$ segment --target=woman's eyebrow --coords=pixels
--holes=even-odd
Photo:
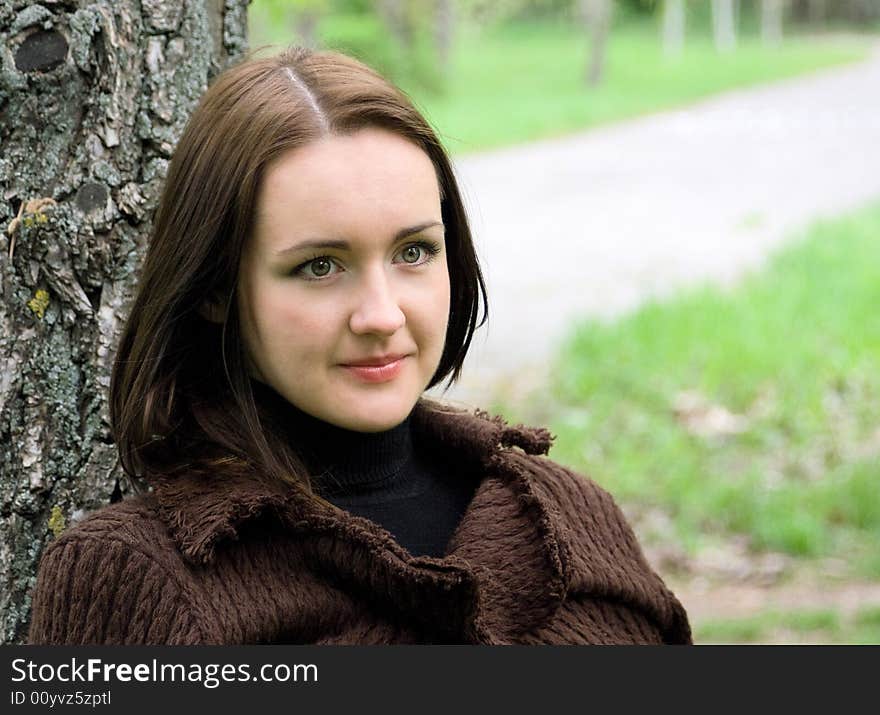
[[[280,257],[291,253],[305,249],[322,249],[326,248],[343,249],[347,250],[351,247],[349,241],[338,239],[315,239],[301,242],[283,249],[276,251],[275,255]],[[428,228],[439,225],[443,227],[443,223],[439,221],[428,221],[410,227],[401,229],[395,234],[390,243],[392,244],[409,236],[420,232]]]

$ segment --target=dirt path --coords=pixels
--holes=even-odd
[[[782,583],[762,585],[743,583],[708,582],[704,579],[679,580],[666,578],[667,583],[685,607],[692,621],[696,623],[722,619],[740,619],[768,612],[780,612],[832,610],[847,618],[866,607],[880,607],[880,583],[874,582],[832,580],[813,574],[802,573]]]
[[[761,642],[770,643],[802,642],[803,638],[814,639],[822,635],[815,632],[805,634],[788,631],[780,625],[785,616],[824,613],[832,613],[842,622],[851,621],[867,609],[880,609],[880,580],[869,580],[855,576],[851,562],[844,553],[818,560],[806,560],[775,552],[753,552],[745,536],[732,536],[722,539],[707,535],[696,554],[688,554],[663,525],[671,523],[657,510],[634,512],[625,508],[644,549],[647,559],[684,605],[695,631],[699,633],[701,625],[720,621],[739,621],[755,618],[772,626],[762,630]]]

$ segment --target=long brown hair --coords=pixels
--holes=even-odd
[[[291,48],[271,58],[249,59],[219,75],[202,98],[184,130],[170,164],[134,302],[119,345],[110,386],[110,420],[124,471],[136,480],[188,468],[241,467],[312,492],[300,458],[272,425],[270,415],[255,401],[243,351],[235,299],[240,258],[251,228],[261,179],[268,164],[283,153],[329,134],[345,134],[370,125],[390,130],[421,146],[433,163],[439,181],[451,290],[451,304],[444,352],[429,388],[448,378],[447,387],[457,380],[474,332],[489,317],[486,290],[472,242],[469,224],[449,160],[433,129],[401,90],[361,62],[336,52]],[[203,318],[198,308],[211,298],[226,317],[220,325]],[[478,304],[482,303],[483,318],[478,322]]]

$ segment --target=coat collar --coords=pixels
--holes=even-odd
[[[244,526],[265,518],[302,535],[303,547],[312,567],[338,582],[345,582],[380,607],[406,613],[434,632],[439,641],[464,638],[484,642],[503,642],[505,636],[534,625],[557,609],[568,589],[568,545],[559,537],[563,531],[552,507],[539,496],[520,460],[510,458],[513,447],[531,455],[547,454],[553,438],[546,429],[509,425],[500,417],[481,411],[461,412],[422,397],[412,412],[414,438],[463,476],[478,474],[481,480],[474,497],[451,540],[448,554],[442,558],[411,555],[381,527],[335,507],[323,508],[283,484],[268,484],[250,475],[186,474],[152,480],[159,512],[186,559],[194,564],[210,565],[228,543],[237,540]],[[515,552],[517,568],[510,568],[511,552]]]

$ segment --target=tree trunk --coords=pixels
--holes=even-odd
[[[598,86],[604,80],[607,51],[607,41],[610,30],[613,8],[612,0],[581,0],[581,13],[588,29],[590,45],[590,52],[586,72],[586,81],[589,86]]]
[[[720,52],[727,52],[735,49],[736,42],[735,21],[735,9],[733,0],[712,0],[712,7],[713,33],[716,49]]]
[[[685,0],[665,0],[663,8],[663,48],[666,55],[672,57],[679,57],[683,52],[686,22],[685,9]]]
[[[107,401],[110,371],[120,330],[127,313],[168,162],[185,122],[210,79],[245,51],[247,0],[120,0],[36,5],[24,0],[0,0],[0,43],[7,55],[0,73],[0,375],[0,513],[4,537],[0,546],[0,605],[3,643],[25,639],[36,569],[45,543],[90,511],[121,498],[127,492],[109,431]]]
[[[801,23],[813,23],[819,20],[819,14],[824,18],[825,3],[824,0],[790,0],[790,17],[795,21]]]
[[[811,23],[818,24],[824,24],[827,17],[827,5],[826,0],[809,0],[809,18]]]
[[[294,23],[296,35],[300,44],[306,48],[314,49],[318,47],[317,29],[320,18],[320,13],[314,10],[302,10],[297,12]]]
[[[444,76],[448,72],[455,24],[455,10],[453,0],[435,0],[435,43],[438,55],[438,61]]]
[[[761,33],[764,44],[770,46],[778,46],[781,42],[782,38],[784,7],[784,0],[761,0]]]
[[[848,18],[851,22],[858,23],[870,23],[880,21],[880,4],[874,0],[851,0]]]
[[[408,5],[409,0],[378,0],[377,7],[380,15],[394,37],[398,45],[406,51],[412,50],[415,40],[415,29],[413,25],[410,9]]]

